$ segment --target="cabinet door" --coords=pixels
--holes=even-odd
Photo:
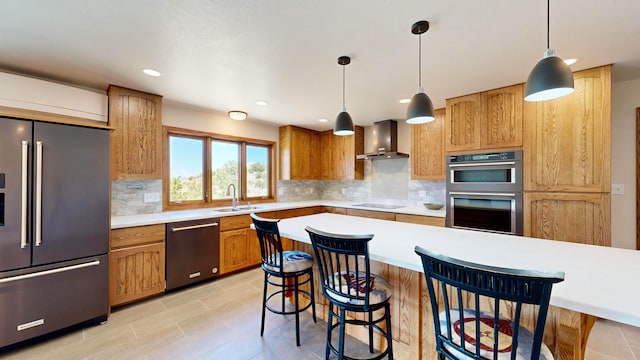
[[[479,149],[481,145],[480,138],[480,123],[482,108],[480,92],[479,93],[446,100],[446,152]]]
[[[524,168],[524,190],[558,192],[610,192],[610,181],[611,93],[610,66],[606,66],[574,73],[575,93],[556,99],[539,102],[526,102],[525,107],[523,162]]]
[[[522,147],[522,142],[523,84],[520,84],[512,86],[488,91],[481,93],[483,108],[481,126],[481,149],[490,149],[508,147]]]
[[[610,232],[610,194],[564,193],[525,192],[523,197],[524,201],[524,235],[531,237],[605,246],[611,246]]]
[[[112,160],[112,178],[129,179],[158,179],[162,176],[161,172],[162,156],[161,148],[162,144],[162,97],[114,86],[110,86],[108,90],[109,106],[109,125],[113,127],[111,152]]]
[[[260,246],[256,231],[251,228],[248,232],[248,249],[249,247],[248,256],[248,265],[253,266],[261,263],[261,253]]]
[[[110,268],[109,272],[110,294],[110,305],[113,306],[126,303],[163,292],[165,288],[165,243],[154,244],[130,247],[114,250],[110,252]]]
[[[336,179],[336,175],[334,162],[333,157],[334,152],[333,149],[333,140],[335,136],[333,135],[332,131],[325,131],[320,134],[321,152],[320,164],[321,174],[321,179],[330,180]]]
[[[439,109],[434,111],[435,120],[429,123],[413,125],[411,127],[411,178],[414,180],[445,180],[445,167],[446,163],[445,146],[445,109]]]
[[[248,229],[240,229],[238,230],[226,231],[220,233],[220,272],[223,274],[250,266],[249,258]]]

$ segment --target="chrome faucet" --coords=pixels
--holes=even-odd
[[[236,186],[232,183],[228,185],[227,192],[227,196],[231,195],[231,191],[230,190],[232,186],[233,188],[232,207],[232,210],[236,210],[237,205],[236,190]]]

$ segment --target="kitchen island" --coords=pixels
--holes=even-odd
[[[551,295],[551,308],[545,332],[545,342],[555,354],[555,359],[582,359],[589,332],[596,318],[603,318],[640,327],[640,308],[636,301],[640,296],[640,283],[634,279],[635,274],[640,274],[640,251],[621,249],[456,229],[411,224],[325,213],[281,220],[279,224],[281,236],[295,240],[297,248],[312,252],[308,235],[304,229],[307,225],[323,231],[346,234],[375,234],[369,248],[373,271],[380,273],[392,283],[392,330],[395,342],[394,347],[398,358],[425,359],[435,358],[432,321],[421,261],[414,251],[416,245],[463,260],[502,267],[565,272],[565,280],[555,285]],[[316,290],[321,288],[317,282]]]

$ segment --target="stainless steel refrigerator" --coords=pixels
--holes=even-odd
[[[0,349],[14,344],[78,324],[105,321],[108,310],[108,248],[110,219],[109,130],[0,117]]]

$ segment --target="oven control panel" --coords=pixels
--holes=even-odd
[[[518,160],[522,160],[522,151],[511,151],[509,152],[481,153],[477,154],[470,154],[452,155],[448,156],[448,163],[474,162],[485,161]]]

